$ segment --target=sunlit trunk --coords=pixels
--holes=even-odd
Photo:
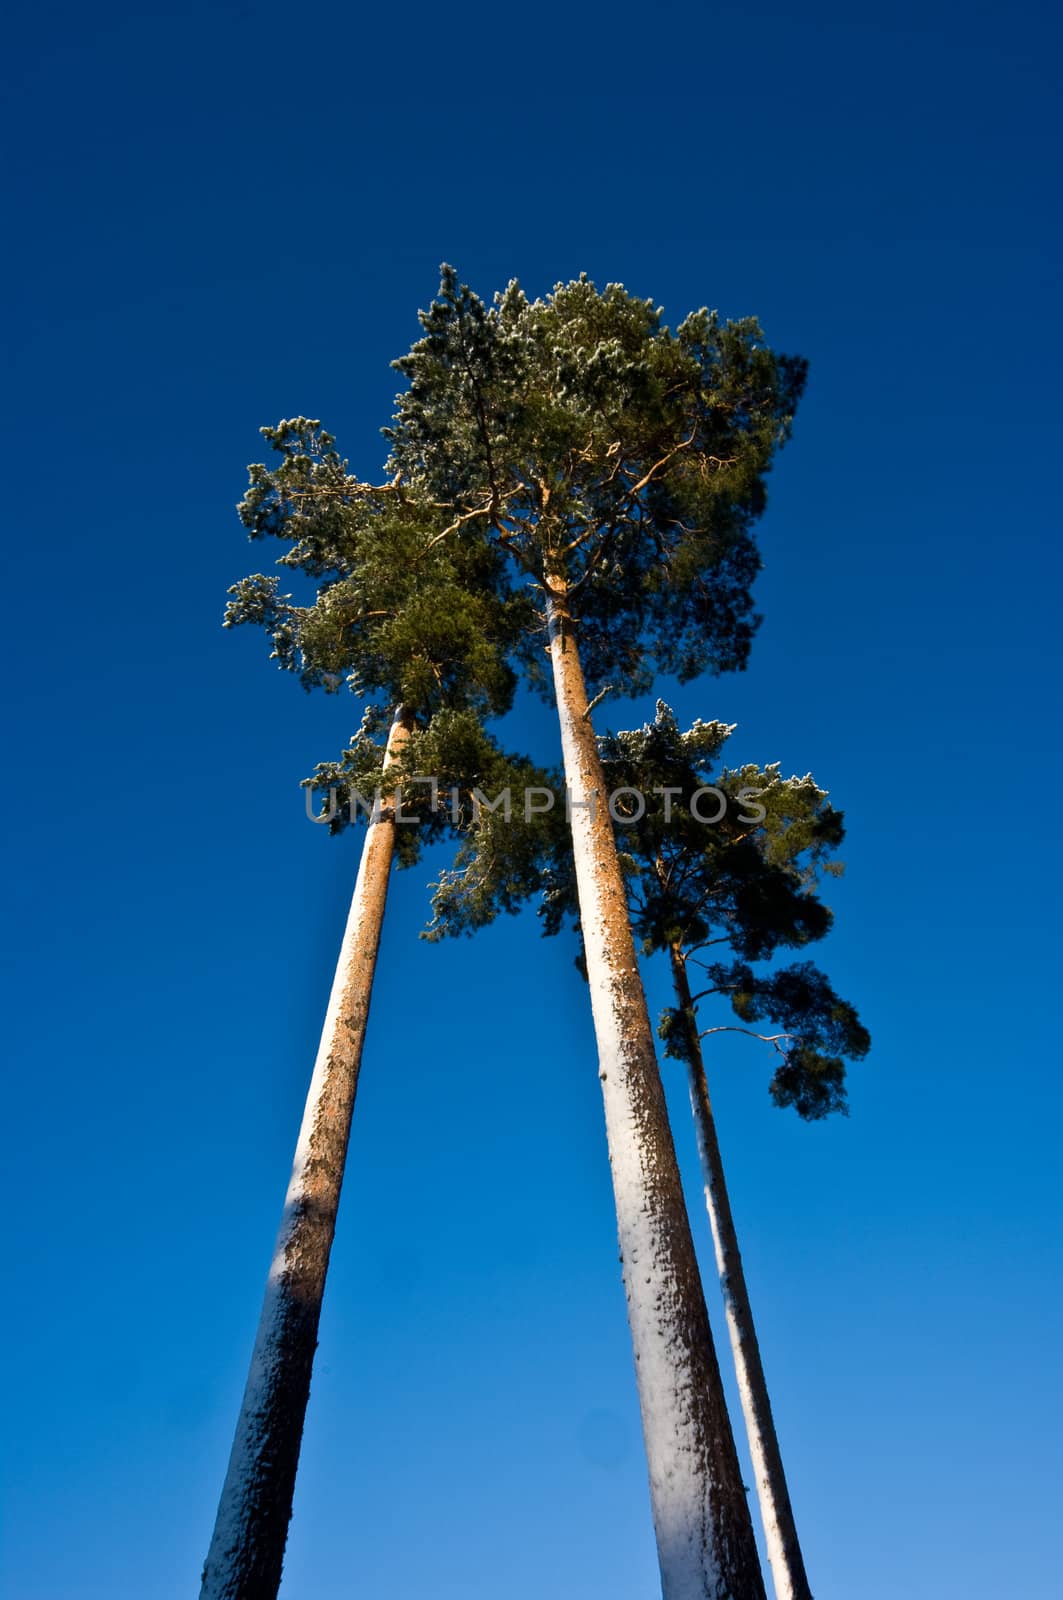
[[[203,1577],[200,1600],[273,1600],[279,1587],[325,1283],[338,1206],[395,841],[395,823],[389,807],[367,825],[359,869],[307,1100],[227,1473]],[[413,725],[399,709],[388,739],[385,769],[395,760]]]
[[[704,1188],[740,1397],[747,1431],[767,1549],[777,1600],[811,1600],[784,1472],[727,1189],[685,963],[680,949],[670,951],[677,1002],[688,1026],[688,1063],[691,1099],[704,1178]]]
[[[607,792],[563,584],[553,578],[549,601],[550,647],[560,722],[581,920],[597,1042],[622,1262],[649,1474],[664,1600],[763,1600],[764,1590],[749,1512],[712,1341],[656,1057],[654,1039],[635,954],[625,890],[607,805]]]

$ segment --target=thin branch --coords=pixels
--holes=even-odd
[[[498,535],[498,542],[503,549],[513,556],[518,563],[535,581],[535,587],[541,587],[541,572],[539,568],[528,556],[518,541],[518,534],[503,528],[496,520],[494,524]]]
[[[486,504],[460,515],[447,527],[441,532],[430,539],[416,559],[420,559],[429,552],[432,548],[455,532],[468,521],[484,516],[493,517],[497,510],[497,500],[493,494],[488,500]]]
[[[614,691],[616,685],[608,684],[590,701],[583,714],[584,719],[589,720],[592,712],[607,696],[610,693]]]
[[[588,558],[582,573],[569,587],[569,594],[577,592],[588,580],[596,569],[601,563],[614,541],[617,531],[615,522],[603,533],[597,547]]]
[[[690,948],[686,953],[686,958],[692,961],[704,970],[708,970],[708,966],[705,962],[697,960],[692,952],[704,949],[710,946],[729,942],[728,936],[722,936],[718,938],[703,941],[697,945]]]
[[[352,627],[362,622],[376,618],[391,617],[395,616],[395,612],[390,610],[372,610],[344,619],[344,625]],[[306,608],[300,608],[305,612]]]
[[[764,1042],[771,1042],[779,1053],[786,1054],[779,1041],[784,1040],[799,1040],[801,1036],[789,1033],[781,1033],[773,1035],[764,1035],[749,1029],[733,1025],[724,1025],[706,1029],[698,1035],[699,1041],[712,1034],[723,1032],[737,1032]]]
[[[270,486],[281,499],[300,500],[332,496],[398,493],[401,498],[406,488],[401,481],[401,472],[397,472],[389,482],[382,484],[369,484],[352,477],[346,477],[341,484],[313,483],[301,488],[286,484],[275,483]]]
[[[681,450],[687,448],[693,443],[696,436],[696,427],[689,437],[675,446],[650,468],[638,482],[633,485],[629,491],[630,496],[637,495],[643,488],[647,486],[659,469],[663,467]]]
[[[581,548],[591,539],[601,533],[598,525],[592,522],[582,533],[576,536],[565,544],[558,547],[557,552],[561,556],[569,555]]]

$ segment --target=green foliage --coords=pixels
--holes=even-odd
[[[609,790],[633,789],[645,797],[644,815],[628,823],[617,823],[616,833],[627,876],[635,932],[646,954],[680,943],[693,948],[723,935],[746,959],[766,959],[780,946],[801,946],[826,935],[831,915],[810,887],[828,855],[844,837],[843,819],[810,777],[783,779],[778,766],[715,769],[733,728],[723,723],[698,721],[682,733],[670,708],[658,701],[655,719],[637,730],[603,736],[600,745]],[[570,855],[559,859],[553,839],[545,915],[551,932],[575,912],[576,894]]]
[[[661,669],[682,675],[744,665],[755,623],[749,589],[760,564],[750,530],[765,505],[764,477],[789,430],[804,380],[804,362],[772,354],[753,319],[724,324],[703,310],[670,331],[656,306],[613,284],[600,291],[584,276],[531,303],[515,282],[487,306],[444,267],[439,297],[422,317],[423,336],[396,365],[408,380],[391,428],[386,482],[359,481],[318,421],[299,416],[262,430],[275,459],[251,466],[240,515],[252,539],[275,538],[285,547],[277,564],[313,587],[305,604],[274,575],[255,573],[232,587],[225,624],[262,626],[278,665],[309,689],[350,687],[376,716],[399,704],[415,713],[419,730],[458,740],[439,768],[466,761],[458,787],[471,797],[478,774],[519,767],[480,730],[471,745],[441,713],[502,714],[511,704],[518,665],[534,684],[544,683],[542,590],[563,591],[588,680],[634,691]],[[538,844],[521,813],[505,827],[491,815],[436,890],[443,923],[472,928],[533,891]],[[310,786],[368,790],[381,761],[381,730],[363,727],[339,762],[319,768]],[[555,813],[552,882],[565,878]],[[412,830],[400,835],[403,859],[416,854]],[[473,869],[477,850],[495,864],[488,874]],[[426,813],[423,838],[447,824]],[[548,925],[562,903],[556,896],[545,903]]]
[[[669,1007],[663,1009],[658,1019],[657,1034],[664,1044],[666,1056],[688,1064],[695,1060],[698,1040],[697,1015],[693,1007]]]
[[[435,887],[430,937],[472,931],[540,891],[546,932],[579,921],[564,806],[528,818],[521,801],[528,786],[562,789],[556,778],[505,752],[482,725],[511,705],[518,666],[543,686],[544,591],[565,610],[589,685],[638,693],[660,670],[681,677],[744,667],[757,621],[750,591],[760,564],[752,530],[766,503],[765,477],[786,438],[805,382],[805,362],[771,352],[755,319],[724,323],[703,309],[670,330],[657,307],[613,283],[600,291],[584,276],[532,302],[514,282],[488,307],[445,266],[438,298],[421,317],[423,336],[396,366],[408,381],[391,428],[387,482],[361,483],[316,420],[295,418],[263,430],[277,461],[253,466],[240,513],[251,538],[274,537],[286,547],[278,562],[313,587],[313,599],[300,605],[275,576],[254,573],[231,589],[225,625],[258,624],[270,637],[273,658],[308,688],[352,688],[367,705],[362,725],[339,761],[320,765],[307,786],[336,794],[333,832],[350,824],[353,798],[402,789],[399,859],[408,862],[445,829],[459,833],[458,859]],[[731,729],[700,721],[684,733],[660,702],[653,724],[602,741],[610,787],[641,790],[646,813],[616,827],[636,932],[646,952],[724,944],[743,966],[823,937],[831,918],[815,889],[844,828],[811,777],[783,779],[777,767],[721,770],[722,814],[709,826],[699,808]],[[811,1117],[842,1105],[841,1056],[859,1054],[859,1023],[804,970],[804,989],[759,978],[726,992],[751,1015],[795,1014],[804,995],[806,1025],[772,1082],[775,1099]],[[381,778],[387,713],[399,704],[416,716],[416,728],[386,786]],[[685,1011],[663,1025],[673,1054],[693,1024]],[[508,788],[514,800],[508,814],[483,807]],[[442,795],[415,779],[435,775]]]
[[[461,537],[488,534],[536,586],[565,583],[588,681],[636,692],[659,670],[689,678],[706,669],[723,670],[744,666],[755,626],[750,589],[760,563],[750,529],[766,504],[764,478],[776,450],[787,438],[806,374],[803,360],[772,354],[753,318],[721,324],[715,313],[696,312],[671,332],[654,306],[613,283],[600,291],[584,276],[531,303],[514,282],[488,307],[445,266],[438,298],[421,317],[423,338],[395,365],[409,381],[390,430],[390,471],[459,518]],[[527,648],[520,653],[533,681],[543,679],[541,654]]]
[[[845,1061],[863,1058],[871,1042],[853,1007],[836,995],[825,976],[809,962],[757,973],[752,963],[768,961],[783,949],[800,949],[826,936],[832,915],[818,895],[821,878],[841,868],[831,857],[844,838],[844,819],[811,776],[783,778],[778,765],[728,768],[720,763],[732,728],[720,722],[697,722],[682,732],[670,708],[658,701],[654,722],[600,739],[607,788],[615,796],[625,787],[644,797],[644,814],[632,796],[631,819],[614,824],[634,929],[645,954],[675,950],[689,969],[705,970],[706,984],[691,1005],[667,1008],[658,1027],[667,1055],[689,1062],[698,1041],[697,1006],[713,995],[727,1001],[745,1029],[765,1020],[780,1031],[774,1042],[780,1059],[770,1085],[772,1099],[810,1121],[845,1108]],[[542,890],[540,911],[548,934],[579,922],[574,870],[563,806],[511,832],[494,824],[474,828],[462,839],[460,865],[436,890],[434,934],[460,932],[483,926],[498,909],[512,910],[520,895]],[[730,965],[711,958],[718,948],[730,951]]]
[[[443,870],[433,888],[432,904],[433,918],[424,936],[432,940],[454,935],[476,933],[501,913],[514,914],[531,900],[542,895],[551,860],[566,862],[570,848],[560,775],[515,763],[508,774],[499,771],[491,786],[481,786],[495,807],[481,806],[471,826],[461,829],[459,846],[452,867]],[[523,797],[528,789],[546,789],[560,797],[548,816],[526,813]],[[497,802],[507,787],[512,799],[507,813]]]
[[[757,974],[746,962],[708,964],[706,969],[711,987],[703,992],[728,995],[734,1013],[747,1029],[760,1021],[785,1031],[781,1035],[759,1036],[775,1044],[781,1058],[768,1089],[777,1106],[792,1106],[804,1120],[818,1120],[836,1111],[846,1115],[845,1060],[863,1059],[870,1049],[870,1036],[852,1005],[838,996],[825,975],[809,961]],[[695,1011],[670,1008],[662,1017],[658,1030],[669,1055],[689,1062],[697,1032]]]
[[[296,605],[275,576],[254,574],[232,587],[224,625],[257,624],[272,638],[272,657],[307,687],[336,691],[346,683],[360,697],[386,707],[404,703],[425,717],[440,707],[471,706],[483,715],[503,713],[511,703],[516,679],[507,659],[533,615],[527,596],[513,593],[506,580],[504,557],[482,537],[447,538],[441,510],[399,482],[368,486],[352,476],[320,423],[300,417],[262,430],[280,460],[278,465],[251,465],[249,489],[238,509],[252,539],[275,537],[287,546],[278,563],[309,578],[317,589],[312,604]]]
[[[285,547],[278,564],[312,583],[313,601],[297,605],[276,576],[255,573],[232,587],[224,625],[257,624],[271,638],[272,658],[309,688],[336,692],[346,685],[364,701],[363,723],[338,761],[321,764],[305,785],[319,795],[318,811],[333,833],[366,816],[375,799],[386,804],[398,780],[404,797],[396,848],[400,864],[409,865],[441,831],[468,823],[473,789],[490,781],[523,783],[522,771],[485,732],[481,720],[508,710],[517,680],[510,661],[535,616],[529,597],[510,586],[504,554],[472,528],[459,540],[449,533],[445,512],[412,483],[365,484],[352,475],[317,420],[298,418],[262,430],[279,461],[249,467],[249,488],[238,509],[252,539],[277,538]],[[388,724],[395,706],[403,706],[417,723],[397,772],[383,782],[382,771]],[[459,789],[458,805],[432,809],[429,790],[409,781],[414,772],[433,773]]]
[[[474,710],[442,708],[424,727],[415,728],[385,779],[383,769],[386,739],[384,720],[371,710],[338,761],[320,764],[303,785],[322,797],[318,809],[333,834],[364,821],[375,802],[387,807],[396,791],[400,797],[397,855],[402,867],[417,861],[426,846],[449,834],[457,834],[460,845],[453,870],[444,872],[432,906],[443,906],[451,878],[462,886],[444,932],[470,932],[502,911],[516,911],[538,887],[540,841],[533,824],[523,821],[522,797],[526,788],[548,786],[555,780],[525,758],[508,754],[486,730]],[[507,792],[512,798],[512,828],[490,805]],[[494,830],[507,829],[505,858],[490,846]],[[488,896],[489,910],[478,905],[481,894]],[[438,937],[433,925],[425,937]]]

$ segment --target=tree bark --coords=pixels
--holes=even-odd
[[[563,581],[554,577],[548,591],[550,649],[559,714],[581,920],[597,1043],[622,1263],[649,1473],[651,1498],[664,1600],[763,1600],[764,1590],[749,1512],[711,1334],[656,1057],[654,1038],[638,969],[627,904],[607,802],[607,793]]]
[[[367,825],[359,869],[306,1104],[228,1468],[202,1580],[201,1600],[274,1600],[279,1587],[329,1257],[334,1234],[397,827],[390,808]],[[412,721],[399,707],[390,731],[383,770],[393,763],[411,731]]]
[[[705,1195],[741,1402],[746,1426],[768,1556],[777,1600],[812,1600],[786,1482],[727,1189],[683,952],[675,945],[670,952],[674,986],[680,1010],[687,1019],[690,1094],[703,1172]]]

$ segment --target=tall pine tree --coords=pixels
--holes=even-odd
[[[783,779],[777,767],[716,768],[732,729],[721,722],[698,722],[682,733],[671,710],[659,701],[654,721],[637,730],[605,736],[600,748],[633,928],[645,957],[661,951],[668,955],[676,1002],[658,1024],[668,1054],[685,1062],[725,1312],[777,1600],[809,1600],[810,1594],[759,1348],[709,1091],[701,1039],[734,1030],[772,1046],[771,1098],[811,1121],[845,1109],[846,1061],[865,1056],[871,1042],[853,1007],[837,995],[823,972],[805,960],[783,968],[765,966],[781,948],[802,948],[828,933],[832,916],[817,892],[821,874],[839,870],[832,856],[843,837],[843,819],[811,777]],[[579,927],[578,892],[568,834],[555,814],[538,815],[522,829],[503,828],[487,813],[462,838],[456,867],[443,873],[436,889],[431,937],[472,931],[514,904],[514,884],[527,896],[541,891],[545,931],[556,934],[570,919]],[[739,1019],[699,1028],[699,1007],[715,996]]]
[[[371,487],[352,476],[318,423],[300,417],[263,431],[281,461],[254,467],[240,514],[252,537],[275,536],[287,546],[280,563],[315,586],[312,602],[296,605],[275,576],[254,574],[232,588],[225,624],[256,623],[267,630],[279,666],[298,675],[305,688],[354,689],[366,711],[344,765],[345,773],[382,778],[385,793],[372,789],[361,860],[312,1077],[231,1454],[203,1576],[202,1600],[272,1600],[279,1587],[327,1270],[338,1208],[391,866],[396,849],[409,860],[419,847],[419,832],[396,826],[393,773],[416,730],[430,728],[441,755],[475,779],[505,774],[505,760],[481,730],[480,717],[508,709],[516,680],[505,660],[527,609],[520,596],[507,598],[500,555],[472,534],[459,545],[439,540],[439,516],[395,483]],[[391,723],[385,749],[376,738]]]
[[[518,652],[532,682],[541,683],[546,646],[558,714],[583,934],[664,1600],[759,1600],[763,1588],[745,1495],[724,1402],[630,927],[624,881],[606,805],[606,786],[591,718],[593,694],[643,691],[660,671],[689,676],[744,666],[755,627],[750,587],[760,565],[751,529],[766,505],[764,477],[787,434],[804,379],[804,362],[771,353],[754,319],[725,324],[703,310],[670,331],[657,308],[612,284],[601,293],[584,277],[532,303],[514,283],[488,308],[446,268],[438,298],[421,318],[424,337],[396,365],[409,381],[389,434],[394,480],[424,494],[446,520],[439,541],[487,540],[523,576],[538,605],[538,624]]]

